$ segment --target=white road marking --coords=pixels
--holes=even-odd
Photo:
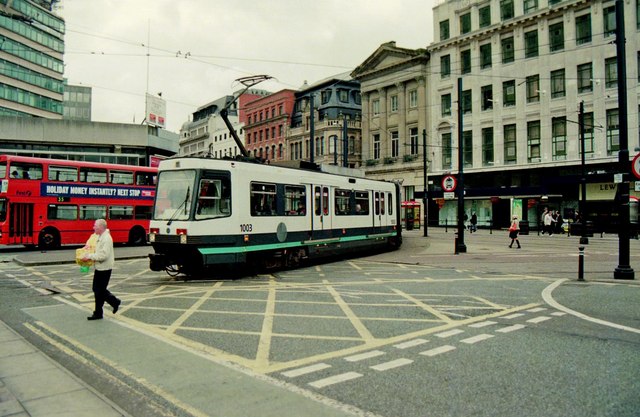
[[[453,329],[448,331],[436,334],[434,335],[440,338],[447,338],[464,332],[463,330],[457,329]]]
[[[355,362],[375,357],[380,356],[385,354],[385,352],[377,350],[374,350],[356,355],[345,357],[344,360],[351,362]]]
[[[345,373],[326,378],[322,379],[309,383],[310,386],[317,388],[322,388],[331,385],[351,380],[356,379],[363,376],[362,374],[354,372]]]
[[[565,307],[554,300],[551,294],[553,290],[568,279],[562,279],[553,283],[543,290],[542,295],[544,301],[552,307],[582,319],[595,323],[625,331],[640,334],[640,329],[638,329],[622,325],[591,317]]]
[[[527,320],[527,322],[532,323],[538,323],[546,321],[551,319],[551,317],[545,316],[538,316],[540,317],[536,317],[529,320]]]
[[[502,318],[507,319],[512,319],[520,317],[525,315],[522,313],[515,313],[507,316],[503,316]]]
[[[503,333],[507,333],[525,328],[526,326],[521,324],[518,324],[496,330],[498,332]]]
[[[393,345],[396,348],[400,349],[404,349],[421,345],[428,342],[428,340],[417,338],[419,339],[416,339],[405,342],[399,344]]]
[[[292,378],[311,373],[326,369],[331,367],[331,365],[323,363],[319,363],[313,365],[289,371],[283,372],[282,375],[288,377]]]
[[[568,313],[562,312],[554,312],[550,314],[553,316],[558,316],[558,317],[566,315]]]
[[[413,360],[408,359],[404,358],[400,358],[402,359],[399,359],[383,363],[376,365],[370,367],[373,369],[379,371],[384,371],[407,365],[413,363]]]
[[[480,328],[492,325],[497,324],[497,322],[491,321],[485,321],[477,323],[476,323],[469,325],[469,327],[476,328]]]
[[[444,345],[444,346],[421,352],[418,354],[431,357],[440,354],[448,352],[456,349],[456,347],[449,345]]]
[[[471,344],[486,340],[490,338],[494,337],[494,335],[486,334],[482,334],[461,340],[462,343]]]
[[[534,309],[525,310],[528,312],[535,313],[543,311],[547,310],[545,309],[547,308],[539,307],[537,308],[532,308]]]

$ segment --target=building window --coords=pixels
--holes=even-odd
[[[380,114],[380,100],[378,99],[376,99],[372,101],[372,112],[374,116]]]
[[[452,133],[442,133],[442,169],[451,169],[452,165]]]
[[[463,132],[463,162],[465,167],[473,167],[473,132],[470,130]]]
[[[441,96],[441,113],[443,117],[446,116],[451,116],[452,113],[451,108],[451,94],[445,94]]]
[[[392,112],[397,112],[398,110],[398,97],[397,95],[393,95],[390,97],[391,105],[390,103],[391,111]]]
[[[418,128],[414,127],[410,128],[409,132],[410,142],[410,154],[413,155],[417,155],[418,153],[419,141],[418,132]]]
[[[348,101],[348,97],[349,95],[347,90],[343,89],[339,89],[337,93],[338,93],[338,97],[339,101],[343,103],[347,103]]]
[[[479,9],[479,27],[482,28],[489,26],[490,26],[491,22],[491,13],[490,6],[488,5]]]
[[[567,137],[566,134],[566,117],[554,117],[552,120],[552,156],[553,160],[565,160],[567,155],[566,148]]]
[[[471,30],[471,16],[470,12],[460,16],[460,20],[461,34],[465,34],[470,32]]]
[[[528,162],[541,162],[540,136],[540,121],[531,121],[527,123],[527,133],[528,155]]]
[[[503,64],[514,62],[514,39],[515,38],[511,37],[501,39],[502,59]]]
[[[591,42],[592,35],[591,30],[591,15],[589,14],[576,17],[575,21],[576,27],[576,44],[579,45]]]
[[[480,50],[481,68],[483,69],[490,68],[492,65],[492,61],[491,44],[489,43],[480,46]]]
[[[373,137],[373,159],[380,159],[381,146],[380,141],[380,135],[378,134],[374,134]]]
[[[470,73],[471,71],[471,51],[469,50],[463,50],[465,51],[461,51],[461,73],[463,74]]]
[[[450,33],[449,20],[447,19],[448,20],[441,21],[439,25],[440,29],[440,41],[446,40],[450,38]]]
[[[504,125],[504,135],[503,133],[504,141],[504,164],[515,164],[517,160],[516,134],[516,124]]]
[[[395,158],[399,156],[399,135],[398,131],[394,131],[392,132],[391,133],[391,157]]]
[[[637,30],[640,30],[640,0],[636,0],[636,7],[635,5],[636,13],[636,24]]]
[[[524,0],[523,4],[524,14],[529,13],[534,11],[537,10],[538,6],[538,0]]]
[[[462,91],[461,101],[463,114],[472,113],[472,90],[471,89]]]
[[[552,52],[559,51],[564,49],[564,29],[563,22],[560,22],[549,26],[549,37],[550,49]]]
[[[441,56],[440,60],[441,68],[441,78],[448,78],[450,75],[451,70],[450,61],[450,55],[443,55],[445,56]]]
[[[592,63],[588,63],[577,66],[578,86],[578,92],[580,93],[591,92],[593,89],[593,76]]]
[[[409,107],[412,108],[416,108],[417,106],[417,90],[412,90],[410,91],[409,92]]]
[[[500,2],[501,20],[505,20],[510,19],[514,17],[514,4],[513,0],[501,0]]]
[[[593,154],[594,150],[593,144],[594,138],[594,128],[595,130],[594,121],[594,114],[592,112],[584,113],[583,119],[584,129],[585,154],[585,155],[589,154]],[[582,147],[580,146],[579,154],[581,155]]]
[[[484,110],[489,110],[493,108],[493,102],[492,85],[481,86],[481,108],[484,112]]]
[[[614,58],[609,58],[605,60],[605,84],[606,88],[613,88],[617,87],[618,80],[617,73],[617,57],[612,57]]]
[[[607,154],[610,156],[615,152],[619,151],[620,147],[619,138],[619,114],[618,109],[611,109],[606,111],[606,124],[607,146]]]
[[[526,77],[526,90],[527,98],[526,96],[527,103],[539,102],[540,98],[539,81],[539,75],[534,75]]]
[[[503,82],[503,106],[516,106],[516,99],[515,80],[511,80],[509,81]]]
[[[527,32],[524,34],[525,40],[525,58],[537,57],[539,53],[538,50],[538,36],[537,29],[532,31]]]
[[[561,69],[557,70],[551,72],[550,82],[551,94],[552,98],[564,97],[566,93],[565,80],[565,69]]]
[[[615,6],[611,6],[603,9],[604,34],[605,37],[615,35],[616,27],[616,15]]]
[[[483,166],[488,166],[493,165],[494,161],[493,135],[493,127],[482,128],[482,159]]]

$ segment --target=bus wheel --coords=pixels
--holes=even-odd
[[[49,227],[42,230],[39,235],[38,241],[38,245],[41,250],[45,250],[57,248],[60,246],[60,236],[58,231],[54,228]]]
[[[128,243],[131,245],[136,245],[134,246],[142,245],[146,243],[146,233],[144,229],[142,227],[136,226],[130,230],[129,235]]]

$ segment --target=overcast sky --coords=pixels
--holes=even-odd
[[[144,96],[146,91],[152,94],[160,92],[167,103],[167,129],[176,132],[196,108],[239,89],[236,79],[249,75],[266,74],[276,79],[255,86],[274,92],[285,88],[298,89],[306,79],[311,83],[333,75],[352,70],[374,52],[382,43],[395,40],[398,47],[419,48],[427,46],[433,39],[432,8],[436,0],[183,0],[63,0],[58,12],[66,21],[65,77],[72,83],[93,87],[92,120],[125,123],[141,123],[144,117]]]

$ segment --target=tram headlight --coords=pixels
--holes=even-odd
[[[187,242],[187,229],[176,229],[176,233],[180,236],[179,237],[180,244],[186,244]]]
[[[150,243],[154,243],[155,241],[156,234],[154,233],[150,233],[148,237]]]

